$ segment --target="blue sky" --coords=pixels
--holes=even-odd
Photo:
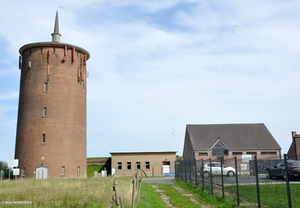
[[[292,141],[291,131],[300,131],[299,91],[300,63],[300,22],[300,1],[274,1],[270,0],[220,1],[209,0],[197,1],[139,1],[107,1],[91,0],[79,1],[73,0],[41,2],[30,0],[25,2],[0,0],[1,5],[0,54],[0,160],[6,161],[14,157],[20,72],[18,68],[19,48],[28,43],[44,41],[51,41],[56,10],[58,9],[61,38],[61,42],[77,45],[89,51],[92,57],[87,61],[89,74],[87,96],[87,128],[87,156],[109,156],[111,151],[142,151],[175,150],[182,155],[185,130],[186,124],[260,123],[264,123],[282,148],[282,153],[286,153]]]

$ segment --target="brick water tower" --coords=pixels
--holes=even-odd
[[[90,56],[88,51],[75,45],[60,42],[58,14],[56,11],[54,30],[52,34],[52,42],[39,42],[27,44],[21,47],[19,51],[20,54],[19,67],[21,71],[18,116],[16,137],[15,158],[19,160],[20,177],[27,178],[39,178],[74,177],[86,177],[86,95],[87,79],[86,62]]]

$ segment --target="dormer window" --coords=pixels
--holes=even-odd
[[[217,156],[221,156],[228,155],[228,148],[223,144],[219,141],[218,141],[212,149],[212,155]]]

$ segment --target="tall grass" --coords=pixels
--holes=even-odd
[[[116,179],[119,185],[119,191],[123,207],[130,207],[132,194],[132,177],[124,177],[114,178],[108,177],[106,178],[63,178],[40,180],[31,179],[11,181],[8,180],[0,181],[0,201],[1,207],[7,205],[4,203],[10,202],[14,203],[15,202],[30,201],[32,205],[26,205],[26,207],[93,207],[106,207],[110,204],[113,194],[113,180]]]

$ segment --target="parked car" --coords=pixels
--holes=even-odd
[[[279,178],[286,179],[286,176],[285,171],[286,173],[284,161],[283,160],[276,164],[275,166],[266,168],[266,177],[270,179],[271,179],[274,177]],[[300,161],[294,160],[287,160],[288,174],[288,178],[291,179],[299,179],[300,177]]]
[[[209,177],[210,175],[210,173],[212,173],[212,175],[221,175],[221,169],[223,169],[223,175],[226,175],[231,177],[235,175],[236,173],[236,172],[235,168],[229,166],[225,166],[221,167],[221,163],[219,162],[211,162],[211,163],[205,163],[203,167],[203,173],[204,177]],[[210,164],[211,164],[211,172],[210,171]]]

